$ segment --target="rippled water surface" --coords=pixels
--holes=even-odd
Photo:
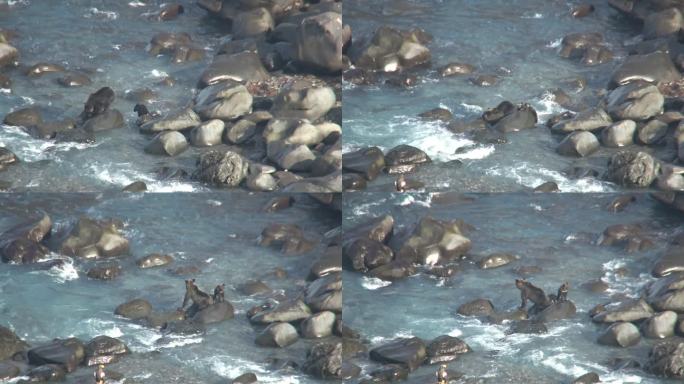
[[[369,194],[346,194],[344,228],[348,229],[373,217],[389,214],[395,218],[395,234],[405,234],[421,218],[427,215],[444,220],[462,219],[476,228],[466,234],[472,241],[471,260],[496,252],[512,253],[520,259],[497,269],[479,270],[472,261],[462,263],[462,270],[449,279],[439,279],[421,274],[389,284],[354,272],[344,273],[345,305],[344,320],[353,328],[361,332],[371,349],[397,337],[417,336],[429,340],[443,334],[461,337],[474,351],[449,364],[449,368],[464,373],[466,377],[483,379],[488,383],[563,383],[590,371],[598,372],[603,383],[651,383],[664,382],[635,369],[612,371],[610,361],[615,358],[634,359],[644,364],[653,340],[643,339],[637,346],[623,349],[602,346],[595,343],[601,328],[591,322],[587,313],[596,304],[609,302],[625,296],[638,297],[641,287],[653,279],[650,275],[651,265],[666,245],[666,239],[682,230],[681,216],[644,195],[620,213],[610,213],[604,208],[617,195],[603,194],[529,195],[525,194],[474,195],[444,203],[427,195],[385,195]],[[498,311],[514,310],[520,303],[520,295],[513,280],[520,277],[513,269],[523,266],[538,266],[542,271],[525,277],[548,293],[554,293],[562,281],[568,281],[572,287],[568,296],[577,306],[577,314],[569,319],[548,323],[549,333],[541,335],[505,335],[508,325],[492,325],[454,314],[458,306],[476,298],[490,299]],[[596,246],[595,242],[606,227],[617,223],[641,223],[653,236],[656,246],[648,251],[627,253],[620,247]],[[605,293],[593,293],[580,286],[585,282],[600,278],[610,287]],[[409,376],[408,383],[424,383],[424,377],[434,374],[435,366],[420,368]],[[377,366],[360,360],[368,373]],[[615,272],[625,267],[628,273],[623,277]]]
[[[285,349],[260,348],[253,343],[257,332],[248,322],[245,311],[263,301],[264,297],[248,297],[238,292],[237,287],[251,279],[261,279],[276,291],[290,295],[299,292],[310,267],[321,249],[302,256],[285,256],[279,250],[257,246],[257,239],[263,228],[272,222],[298,224],[310,240],[321,240],[325,232],[339,225],[339,217],[332,216],[311,200],[301,196],[292,208],[270,214],[260,211],[272,196],[233,193],[229,194],[177,194],[113,196],[79,195],[50,195],[0,196],[0,233],[23,220],[27,214],[39,208],[51,215],[55,230],[66,229],[82,215],[95,218],[119,218],[125,223],[124,234],[130,241],[131,255],[122,259],[123,274],[111,282],[92,280],[85,276],[89,264],[70,259],[65,267],[43,270],[38,266],[19,266],[0,263],[0,324],[8,326],[33,346],[73,335],[85,341],[102,334],[123,339],[134,353],[110,367],[133,382],[192,383],[223,383],[246,372],[255,372],[262,383],[313,383],[318,381],[295,372],[272,370],[267,359],[278,358],[303,362],[310,343],[304,339]],[[134,298],[145,297],[158,311],[171,311],[180,306],[184,293],[184,278],[195,277],[199,286],[206,291],[222,282],[226,282],[226,298],[236,309],[236,318],[208,327],[205,334],[185,336],[169,336],[114,315],[115,306]],[[139,270],[134,260],[151,253],[171,254],[176,260],[166,267]],[[82,368],[68,376],[67,383],[75,383],[84,376],[91,377],[93,370]],[[195,267],[202,271],[191,275],[178,275],[170,271],[181,267]],[[272,273],[278,266],[286,271],[290,277],[278,280]]]
[[[572,179],[564,171],[575,165],[604,168],[611,151],[603,150],[587,159],[578,161],[555,154],[554,150],[560,138],[551,135],[547,128],[540,125],[534,130],[506,135],[509,143],[502,145],[478,144],[461,134],[452,134],[441,124],[422,121],[416,116],[420,113],[438,107],[448,108],[457,120],[471,120],[502,101],[527,102],[534,106],[542,123],[552,114],[564,110],[550,98],[548,91],[562,87],[571,97],[574,108],[579,109],[597,102],[593,89],[604,88],[614,67],[625,54],[623,43],[639,32],[604,2],[596,2],[596,11],[586,18],[574,19],[569,15],[574,3],[554,0],[509,1],[497,0],[429,0],[423,1],[401,0],[385,0],[379,1],[345,0],[344,21],[352,26],[355,42],[370,37],[377,26],[388,25],[404,29],[417,26],[434,35],[434,40],[428,45],[432,54],[431,69],[417,71],[418,85],[407,90],[385,85],[359,86],[345,84],[344,131],[345,152],[371,145],[379,146],[385,151],[399,144],[409,144],[424,150],[437,163],[422,169],[413,177],[424,182],[429,190],[494,191],[517,191],[549,181],[557,182],[562,192],[598,192],[615,190],[615,185],[592,178]],[[602,31],[607,44],[617,57],[613,62],[589,68],[558,56],[560,40],[569,33]],[[470,83],[468,75],[441,79],[436,69],[450,62],[470,63],[478,68],[474,75],[491,74],[499,76],[499,83],[491,87],[481,88]],[[393,179],[383,177],[369,184],[370,191],[391,190]],[[565,82],[582,77],[586,79],[589,86],[580,93],[574,93]],[[461,166],[452,160],[461,160]]]

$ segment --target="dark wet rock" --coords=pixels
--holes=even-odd
[[[335,321],[335,314],[330,311],[323,311],[313,315],[302,322],[301,327],[301,334],[303,338],[308,338],[310,339],[327,337],[331,335]]]
[[[65,68],[59,64],[45,63],[38,63],[26,69],[26,75],[30,77],[39,77],[45,74],[50,73],[64,72]]]
[[[623,186],[630,187],[648,187],[656,178],[659,167],[658,163],[652,156],[645,152],[622,151],[613,155],[609,161],[606,176],[607,179]]]
[[[657,260],[651,272],[653,276],[660,277],[667,276],[676,272],[684,272],[684,247],[676,245],[673,245],[666,250]]]
[[[432,161],[425,152],[417,148],[407,145],[400,145],[393,148],[384,156],[386,166],[392,166],[412,164],[422,164],[429,163]]]
[[[557,183],[552,181],[550,181],[541,184],[534,188],[533,192],[542,192],[544,193],[557,192],[559,191],[559,187]]]
[[[374,383],[383,383],[399,381],[406,380],[409,374],[409,370],[405,366],[396,364],[386,364],[377,369],[370,373],[370,376],[373,378],[371,382]]]
[[[599,383],[600,379],[598,374],[594,372],[589,372],[573,380],[571,384],[590,384]]]
[[[680,10],[674,7],[662,10],[658,12],[654,12],[647,16],[644,21],[643,34],[645,39],[650,39],[667,36],[679,32],[684,24]]]
[[[385,84],[395,87],[402,88],[407,88],[414,87],[418,82],[418,78],[416,75],[409,73],[403,73],[393,73],[386,76]]]
[[[17,353],[24,351],[29,345],[24,342],[13,332],[9,329],[5,327],[0,325],[0,361],[9,359]]]
[[[415,274],[416,270],[412,263],[405,261],[400,261],[396,260],[391,262],[375,268],[368,272],[368,276],[377,278],[388,281],[392,281],[401,279]]]
[[[446,335],[442,335],[434,339],[427,345],[426,350],[427,357],[426,362],[428,364],[433,364],[442,363],[455,360],[461,355],[471,351],[469,345],[462,340],[456,337]]]
[[[596,279],[584,283],[580,286],[585,289],[591,292],[598,293],[605,292],[609,287],[609,285],[600,279]]]
[[[4,124],[12,126],[19,126],[28,127],[36,125],[43,122],[41,113],[37,108],[33,107],[29,107],[16,110],[7,114],[3,121]]]
[[[65,130],[54,132],[54,138],[56,143],[72,142],[75,143],[90,144],[95,143],[96,139],[94,132],[88,132],[81,128],[77,128],[73,129],[70,128]],[[69,120],[63,122],[59,122],[60,124],[65,123],[69,124],[72,127],[76,125],[71,125],[73,123]],[[52,136],[52,132],[49,134]]]
[[[478,75],[480,76],[473,77],[469,79],[471,83],[477,86],[482,87],[489,87],[494,85],[498,83],[498,77],[497,77],[493,75]]]
[[[12,80],[7,75],[1,74],[0,75],[0,88],[7,89],[11,89],[12,85]]]
[[[103,280],[112,280],[116,278],[120,275],[122,271],[122,267],[117,263],[107,263],[105,264],[98,265],[89,269],[87,273],[87,277],[92,279]]]
[[[456,76],[470,74],[475,71],[475,67],[472,65],[463,63],[453,62],[455,63],[450,63],[439,69],[439,72],[442,77]]]
[[[599,65],[608,62],[612,60],[614,56],[612,52],[609,48],[603,45],[594,45],[588,47],[585,52],[584,56],[582,57],[581,62],[583,65],[592,66]]]
[[[578,58],[583,56],[588,47],[603,44],[603,36],[599,33],[594,32],[592,33],[573,33],[565,36],[561,42],[561,48],[559,55],[564,58]]]
[[[668,128],[668,124],[664,122],[657,119],[653,119],[644,124],[637,128],[637,137],[639,142],[643,144],[650,145],[655,144],[663,140],[667,134]]]
[[[370,353],[370,358],[375,361],[385,364],[399,364],[405,366],[411,372],[418,368],[425,361],[427,354],[425,343],[418,337],[398,339],[371,350]]]
[[[610,308],[606,308],[606,311],[599,313],[591,319],[595,322],[604,323],[625,322],[636,321],[649,318],[653,316],[654,312],[650,305],[643,299],[639,299],[626,302],[616,307]]]
[[[143,299],[135,299],[128,302],[121,304],[115,309],[114,314],[133,320],[142,319],[148,317],[152,312],[152,306],[147,300]]]
[[[338,72],[343,69],[344,65],[342,57],[342,52],[344,44],[348,41],[351,35],[351,30],[347,27],[343,26],[341,13],[331,12],[326,12],[316,15],[304,18],[297,28],[295,44],[297,60],[304,65],[329,72]]]
[[[666,312],[659,313],[648,319],[640,326],[644,337],[661,339],[673,336],[675,332],[675,328],[677,321],[677,313],[670,311],[664,311]]]
[[[334,107],[337,100],[334,90],[330,87],[326,86],[313,86],[307,82],[296,82],[290,86],[281,90],[274,100],[274,104],[271,111],[276,118],[287,119],[307,119],[313,122],[324,116]]]
[[[308,306],[301,300],[296,300],[292,301],[287,301],[280,304],[275,307],[256,314],[250,318],[251,323],[262,324],[267,324],[279,322],[288,322],[306,319],[311,316],[312,313]]]
[[[119,128],[123,127],[125,124],[123,116],[120,111],[113,109],[109,109],[104,112],[93,117],[85,121],[80,128],[87,132],[97,132]]]
[[[2,261],[8,263],[26,264],[38,262],[46,257],[49,252],[47,248],[39,243],[51,232],[52,223],[50,217],[42,213],[39,217],[31,218],[26,221],[15,226],[0,235],[0,256],[2,256]]]
[[[277,347],[284,348],[296,342],[299,338],[295,327],[288,323],[278,323],[278,322],[269,325],[262,333],[257,336],[256,340],[256,344],[263,347]]]
[[[250,52],[241,52],[233,54],[224,54],[215,56],[209,67],[205,69],[200,78],[199,84],[201,88],[226,80],[234,80],[239,82],[254,81],[266,81],[270,76],[263,66],[259,57],[256,53]]]
[[[256,374],[250,372],[241,375],[237,377],[230,382],[233,384],[257,384],[258,380]]]
[[[120,340],[107,336],[101,335],[103,336],[98,336],[89,341],[85,346],[86,365],[91,366],[99,364],[109,364],[118,361],[119,358],[130,353],[128,347]]]
[[[425,217],[418,222],[411,235],[404,243],[396,255],[396,259],[424,265],[433,265],[442,261],[451,260],[464,254],[471,249],[471,241],[463,235],[460,228],[461,222],[457,221],[444,221],[436,220],[430,217]]]
[[[233,80],[226,80],[206,87],[200,91],[196,98],[196,105],[194,109],[200,117],[204,120],[214,119],[229,120],[235,119],[251,112],[252,108],[253,98],[245,86]]]
[[[342,272],[342,248],[336,244],[332,246],[328,246],[323,254],[310,268],[309,279],[315,279],[329,274]]]
[[[593,133],[586,131],[575,131],[566,136],[559,144],[555,151],[563,156],[582,157],[589,156],[598,150],[600,146],[599,141]]]
[[[13,378],[18,376],[21,372],[20,368],[14,364],[10,362],[4,361],[0,361],[0,380],[7,381]]]
[[[464,316],[489,316],[495,314],[494,307],[490,300],[484,299],[477,299],[461,305],[457,310],[457,313]]]
[[[519,130],[534,128],[538,120],[537,118],[537,114],[533,107],[527,104],[521,104],[504,114],[503,118],[497,119],[492,128],[504,133],[521,131]]]
[[[30,364],[34,365],[53,364],[57,364],[61,366],[68,372],[73,372],[84,359],[85,355],[84,345],[77,339],[71,339],[61,340],[58,339],[46,345],[33,348],[28,351],[28,360]]]
[[[245,119],[243,119],[238,121],[233,124],[229,124],[225,129],[224,133],[224,137],[227,142],[235,144],[241,144],[246,142],[253,138],[257,131],[257,125],[255,122]]]
[[[425,120],[432,121],[437,121],[448,122],[453,119],[453,114],[449,110],[444,108],[439,107],[420,113],[418,116]]]
[[[227,301],[222,301],[213,304],[199,311],[192,316],[192,321],[196,323],[204,325],[217,323],[234,318],[234,307]]]
[[[575,115],[573,118],[561,121],[552,126],[553,130],[558,132],[591,131],[606,127],[613,123],[612,119],[610,117],[606,112],[606,111],[600,108],[595,108],[583,111]]]
[[[371,147],[347,153],[342,155],[343,170],[356,173],[362,174],[367,180],[371,181],[375,179],[380,172],[385,166],[385,160],[384,155],[378,147]]]
[[[185,137],[182,133],[175,131],[164,131],[156,135],[145,147],[145,152],[153,155],[166,156],[176,156],[188,149],[189,145]]]
[[[87,258],[114,257],[122,255],[127,253],[129,249],[129,241],[120,234],[120,227],[116,223],[103,221],[99,222],[82,216],[78,221],[60,247],[62,253],[71,256],[77,256]]]
[[[580,4],[573,8],[572,12],[571,13],[572,17],[579,18],[585,17],[594,12],[595,8],[592,4],[588,4],[584,3],[585,4]]]
[[[662,112],[664,102],[664,98],[656,86],[639,82],[631,82],[617,88],[609,93],[606,98],[607,106],[606,110],[615,120],[625,120],[629,119],[638,121],[645,120]]]
[[[19,56],[18,50],[14,47],[4,42],[0,42],[0,67],[11,66],[16,64]]]
[[[306,373],[320,379],[350,379],[354,376],[353,371],[355,371],[354,366],[350,363],[343,361],[343,343],[318,343],[313,345],[307,353],[307,356],[302,368]]]
[[[568,318],[573,317],[576,313],[576,307],[571,301],[567,300],[566,301],[558,302],[554,303],[540,311],[540,312],[534,315],[533,320],[539,322],[545,323]]]
[[[294,198],[290,196],[277,196],[279,197],[274,197],[270,200],[264,205],[263,210],[265,212],[271,213],[280,211],[284,209],[290,208],[294,202]]]
[[[343,255],[344,263],[351,269],[357,271],[366,271],[386,264],[392,261],[394,254],[391,248],[377,241],[366,238],[359,238],[347,245],[343,250]]]
[[[174,113],[173,113],[160,119],[151,121],[142,125],[139,129],[143,132],[149,133],[165,131],[177,131],[195,127],[201,124],[201,119],[194,111],[192,108],[187,108]]]
[[[618,322],[611,325],[604,333],[599,336],[597,340],[599,344],[618,347],[630,347],[639,343],[640,337],[639,329],[633,324],[628,322]]]
[[[508,264],[518,259],[515,255],[503,253],[494,253],[483,258],[479,260],[477,264],[480,269],[491,269],[500,267]]]
[[[282,224],[274,223],[265,228],[262,232],[259,239],[259,245],[264,246],[279,247],[283,253],[290,254],[299,254],[308,252],[312,250],[314,246],[313,242],[305,238],[304,234],[300,228],[294,224]]]
[[[193,178],[212,185],[225,188],[237,187],[246,178],[249,167],[248,161],[241,155],[232,151],[216,151],[212,150],[201,154],[197,162],[197,167],[192,176]]]
[[[78,136],[73,134],[74,131],[85,132],[83,129],[75,130],[76,122],[75,120],[68,118],[63,120],[47,122],[41,122],[34,126],[26,127],[24,130],[33,137],[39,139],[51,139],[53,138],[58,139],[58,135],[60,141],[77,141],[75,140],[66,140],[64,139],[70,136]],[[88,133],[92,134],[92,132],[86,132]]]
[[[362,237],[384,243],[388,240],[393,232],[394,220],[392,216],[388,215],[385,215],[380,217],[374,218],[355,227],[345,231],[345,237],[352,239]]]
[[[656,375],[671,378],[684,378],[684,339],[678,338],[672,338],[654,345],[650,351],[646,365],[646,370]]]
[[[265,294],[272,292],[271,288],[263,282],[258,280],[250,280],[243,284],[238,287],[239,291],[244,294],[249,296]]]
[[[326,275],[313,281],[306,289],[305,302],[313,311],[332,311],[340,314],[342,310],[342,280],[341,273],[337,272]]]
[[[34,382],[64,381],[66,377],[66,373],[65,369],[61,366],[56,364],[46,364],[37,367],[31,368],[27,373],[28,378],[29,376],[29,381]]]
[[[385,72],[394,72],[402,69],[406,69],[425,64],[431,60],[431,53],[415,35],[407,34],[391,27],[383,26],[378,29],[369,44],[363,51],[355,61],[357,67]]]
[[[80,87],[90,85],[92,82],[89,77],[85,74],[77,72],[67,72],[61,77],[57,79],[58,84],[62,86],[70,88],[75,87]]]
[[[144,269],[162,266],[169,264],[173,262],[173,258],[171,255],[154,253],[141,258],[136,261],[137,266]]]
[[[347,82],[351,83],[355,85],[369,85],[374,84],[378,81],[375,72],[359,68],[353,68],[343,72],[343,80]]]
[[[610,85],[614,87],[635,80],[642,80],[653,83],[666,83],[679,80],[681,75],[672,62],[669,55],[663,52],[656,52],[648,54],[628,56],[619,68],[613,73]]]
[[[125,192],[143,192],[147,190],[147,186],[145,182],[141,181],[136,181],[124,187],[123,190]]]
[[[633,144],[633,138],[636,131],[636,123],[631,120],[622,120],[611,125],[603,129],[601,135],[601,141],[605,147],[621,147]]]

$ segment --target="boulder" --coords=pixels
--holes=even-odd
[[[270,76],[264,67],[257,53],[245,51],[233,54],[223,54],[215,56],[211,64],[205,70],[200,77],[199,86],[201,88],[226,80],[232,80],[240,82],[254,81],[256,82],[268,80]]]
[[[94,338],[85,345],[86,366],[91,366],[99,364],[108,364],[116,362],[121,357],[130,353],[128,347],[121,341],[115,338],[102,335]]]
[[[615,87],[636,80],[642,80],[651,83],[666,83],[679,80],[681,78],[681,74],[674,65],[668,53],[659,51],[647,54],[628,56],[612,75],[610,86]]]
[[[331,87],[325,86],[313,86],[306,82],[297,82],[291,86],[281,90],[274,100],[274,104],[271,111],[275,118],[286,119],[306,119],[313,122],[326,115],[336,103],[336,96],[334,91]]]
[[[257,324],[268,324],[280,322],[288,322],[306,319],[311,316],[312,313],[309,307],[301,300],[295,300],[293,301],[288,301],[280,303],[275,307],[262,312],[258,313],[250,318],[250,322]]]
[[[431,364],[443,363],[455,360],[461,355],[471,351],[469,345],[459,338],[447,335],[443,335],[436,338],[429,343],[426,348],[426,352],[427,356],[426,363]]]
[[[645,152],[622,151],[613,155],[609,161],[606,177],[610,181],[626,187],[648,187],[656,179],[659,166],[658,162],[650,155]]]
[[[328,72],[340,72],[344,67],[342,51],[344,43],[351,37],[351,31],[348,27],[344,27],[342,21],[342,14],[334,12],[326,12],[304,18],[297,28],[295,44],[296,50],[296,57],[299,62],[310,67]]]
[[[494,307],[491,301],[486,299],[476,299],[458,307],[457,313],[464,316],[492,316],[495,312]]]
[[[302,370],[306,373],[320,379],[351,379],[353,368],[354,366],[347,362],[343,361],[343,344],[338,342],[336,343],[315,343],[307,353],[306,360],[303,365]]]
[[[417,369],[425,361],[427,354],[425,343],[420,339],[416,337],[410,338],[400,338],[383,345],[375,348],[370,351],[370,359],[383,364],[399,364],[405,366],[411,372]]]
[[[233,80],[227,80],[209,86],[201,90],[196,98],[196,104],[194,109],[203,120],[215,119],[230,120],[243,116],[251,112],[253,100],[252,96],[245,86]]]
[[[642,324],[641,329],[644,337],[657,339],[661,339],[673,336],[675,332],[675,328],[677,321],[677,313],[672,311],[666,311],[656,314],[648,319]]]
[[[647,319],[653,316],[654,312],[650,305],[643,299],[638,299],[625,302],[620,305],[613,308],[607,308],[606,311],[600,313],[591,318],[595,322],[604,323],[627,322],[642,320]]]
[[[18,366],[9,362],[4,361],[0,361],[0,380],[7,381],[16,377],[21,373],[21,371]]]
[[[308,338],[310,339],[327,337],[331,335],[335,321],[335,314],[330,311],[324,311],[315,314],[303,321],[301,325],[301,333],[303,338]]]
[[[652,39],[667,36],[679,32],[683,25],[683,20],[682,15],[679,9],[672,7],[656,12],[651,13],[645,18],[643,28],[643,34],[645,39]]]
[[[134,320],[142,319],[148,317],[152,312],[152,306],[147,300],[143,299],[135,299],[128,302],[121,304],[115,309],[114,313],[119,316]]]
[[[398,280],[416,274],[416,269],[412,263],[408,261],[394,260],[395,261],[376,267],[368,272],[368,276],[388,281]]]
[[[598,343],[604,345],[620,347],[630,347],[639,343],[640,337],[639,329],[633,324],[628,322],[616,322],[610,326],[604,333],[599,336]]]
[[[257,125],[255,122],[245,119],[241,119],[233,124],[229,124],[225,129],[225,133],[224,135],[225,141],[234,144],[242,144],[248,141],[254,137],[257,132]]]
[[[342,154],[342,158],[343,170],[346,171],[360,174],[370,181],[374,180],[385,166],[385,160],[383,152],[377,147],[370,147]]]
[[[363,237],[383,243],[386,243],[390,238],[393,232],[394,220],[392,216],[388,215],[383,216],[371,219],[344,232],[345,238],[354,239],[359,237]]]
[[[173,157],[185,151],[188,147],[188,143],[185,137],[182,133],[175,131],[164,131],[156,135],[145,148],[145,152],[154,155],[169,156]]]
[[[636,123],[631,120],[622,120],[604,128],[601,134],[602,136],[601,140],[604,146],[609,147],[621,147],[633,144],[633,140],[636,129]]]
[[[432,161],[425,152],[412,146],[403,144],[393,148],[385,154],[384,158],[386,166],[393,166],[415,164],[422,164],[429,163]]]
[[[480,269],[488,269],[497,268],[508,264],[518,259],[515,255],[503,253],[494,253],[479,260],[477,264]]]
[[[117,263],[105,263],[103,264],[97,265],[89,269],[87,273],[87,277],[92,279],[103,280],[112,280],[116,278],[120,275],[122,271],[122,267]]]
[[[56,364],[45,364],[40,366],[32,368],[27,372],[27,376],[31,382],[41,382],[60,381],[64,381],[66,377],[66,372],[64,368],[60,365]]]
[[[270,31],[274,28],[275,23],[269,11],[266,8],[260,7],[239,13],[233,21],[232,28],[232,38],[236,40],[261,35]]]
[[[11,66],[16,64],[19,56],[18,50],[14,47],[4,42],[0,42],[0,67]]]
[[[29,107],[25,108],[22,108],[9,113],[5,117],[3,121],[4,124],[12,126],[31,127],[43,122],[42,115],[40,111],[35,107]]]
[[[359,238],[344,247],[343,252],[343,259],[346,266],[352,270],[365,272],[366,271],[386,264],[392,261],[394,254],[391,248],[377,241],[366,238]]]
[[[207,121],[192,129],[190,133],[190,142],[193,146],[206,147],[221,144],[223,135],[225,128],[225,124],[222,120],[216,119]]]
[[[664,122],[657,119],[653,119],[642,125],[637,128],[637,137],[639,142],[643,144],[650,145],[658,143],[662,141],[665,137],[667,133],[668,129],[668,124]]]
[[[678,338],[672,338],[665,341],[655,344],[651,349],[649,353],[648,360],[645,367],[647,371],[659,376],[670,378],[680,379],[684,378],[684,339]]]
[[[256,344],[263,347],[278,347],[283,348],[295,343],[298,339],[297,329],[289,323],[282,323],[278,322],[269,325],[265,330],[256,337]]]
[[[658,258],[652,270],[652,275],[656,277],[661,277],[669,275],[676,272],[684,272],[684,248],[680,245],[672,245],[661,255]]]
[[[306,289],[305,303],[314,311],[332,311],[340,314],[342,310],[342,278],[341,273],[331,273],[314,280]]]
[[[0,325],[0,361],[10,359],[13,355],[26,349],[29,345],[24,342],[13,332],[9,329],[5,327]]]
[[[85,359],[85,352],[83,344],[77,339],[71,339],[61,340],[57,339],[49,344],[33,348],[28,351],[28,360],[30,364],[34,365],[53,364],[57,364],[63,367],[68,372],[74,372],[78,366]]]
[[[583,111],[577,114],[573,117],[559,122],[552,126],[552,130],[558,132],[589,131],[597,130],[608,126],[613,123],[611,118],[606,111],[601,108],[596,108]]]
[[[83,131],[92,133],[97,132],[119,128],[123,127],[125,124],[124,118],[121,112],[116,109],[108,109],[102,113],[98,114],[84,122],[81,128]]]
[[[630,82],[617,88],[609,93],[606,98],[607,106],[607,111],[614,119],[621,120],[625,120],[629,119],[639,121],[646,120],[662,112],[664,103],[664,97],[655,85],[647,84],[640,82]]]
[[[281,252],[288,254],[297,254],[309,252],[313,249],[314,243],[304,237],[304,234],[300,228],[294,224],[282,224],[274,223],[263,229],[259,239],[259,246],[271,246],[280,247]]]
[[[167,131],[177,131],[192,128],[200,125],[202,121],[192,108],[187,108],[171,114],[160,119],[151,121],[140,126],[140,131],[149,133]]]
[[[213,304],[199,311],[192,317],[192,321],[195,323],[204,325],[217,323],[234,318],[234,307],[227,301],[222,301]]]
[[[248,161],[241,155],[232,151],[219,151],[213,150],[201,154],[197,162],[197,167],[192,176],[195,179],[218,187],[229,188],[237,187],[246,178],[249,167]]]

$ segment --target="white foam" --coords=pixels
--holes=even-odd
[[[483,159],[489,156],[495,152],[495,146],[490,144],[486,145],[475,145],[470,149],[452,156],[453,159],[462,160],[476,160]]]
[[[147,6],[148,5],[141,1],[132,1],[127,4],[131,7],[135,7],[134,8]]]
[[[33,162],[50,159],[48,160],[60,161],[56,155],[60,152],[64,152],[74,150],[82,150],[88,148],[97,147],[99,143],[90,144],[70,142],[57,143],[53,141],[34,139],[20,127],[16,126],[2,125],[2,138],[0,138],[0,146],[11,148],[14,153],[24,162]]]
[[[467,139],[464,135],[454,134],[446,129],[441,122],[435,121],[425,121],[419,118],[408,116],[397,116],[388,123],[389,133],[393,136],[398,136],[405,137],[407,132],[411,134],[407,143],[424,151],[434,160],[442,162],[446,162],[457,159],[461,156],[454,153],[458,148],[470,146],[475,143],[471,140]]]
[[[477,105],[473,105],[465,103],[461,103],[460,105],[469,112],[476,113],[481,113],[484,111],[483,107]]]
[[[532,14],[525,14],[520,18],[524,19],[540,19],[544,17],[543,14],[539,13],[534,13]]]
[[[607,294],[622,294],[632,298],[637,298],[641,295],[639,293],[640,288],[651,281],[656,280],[649,274],[643,273],[636,277],[626,276],[616,273],[617,270],[626,266],[627,264],[627,260],[623,258],[611,260],[603,264],[602,268],[604,272],[603,276],[601,280],[608,284],[609,287],[606,291]]]
[[[566,192],[609,192],[613,190],[611,184],[592,178],[570,179],[559,172],[547,169],[537,165],[533,165],[526,162],[520,162],[515,165],[499,167],[486,170],[485,173],[490,176],[495,176],[513,179],[519,184],[532,188],[548,181],[553,181],[557,183],[561,191]]]
[[[88,12],[82,17],[89,18],[95,17],[99,18],[103,18],[109,20],[116,20],[119,16],[117,12],[111,11],[106,11],[100,10],[95,7],[93,7],[88,10]]]
[[[392,284],[392,282],[373,277],[364,276],[362,279],[361,285],[366,289],[371,290],[376,290],[381,288],[386,287]]]
[[[534,107],[537,113],[539,120],[545,120],[549,117],[556,114],[566,111],[566,109],[559,105],[555,100],[554,96],[551,92],[545,91],[538,100],[533,101]]]
[[[213,200],[209,199],[211,200],[207,200],[207,202],[209,205],[216,206],[221,206],[222,204],[223,203],[217,200]]]
[[[78,271],[75,267],[71,258],[65,258],[63,263],[59,265],[53,267],[49,270],[47,272],[54,278],[55,282],[62,284],[68,281],[77,280],[79,277]]]
[[[562,42],[563,38],[559,38],[551,41],[546,44],[547,49],[548,48],[555,48],[560,47],[560,46]]]
[[[534,209],[534,210],[539,212],[543,211],[543,208],[539,205],[534,203],[530,203],[529,206]]]
[[[253,372],[257,374],[259,382],[268,383],[297,384],[301,382],[299,376],[290,376],[284,377],[269,371],[257,363],[232,356],[224,355],[216,355],[198,363],[204,365],[208,365],[209,369],[218,375],[227,378],[234,378],[246,372]]]
[[[190,183],[179,181],[162,181],[154,179],[146,174],[138,172],[135,170],[126,168],[132,166],[128,163],[112,163],[105,165],[101,165],[96,162],[90,165],[90,169],[96,178],[106,183],[122,187],[130,184],[136,181],[143,181],[146,183],[148,192],[194,192],[202,189]]]
[[[399,201],[396,205],[403,206],[420,205],[428,208],[432,206],[431,205],[432,195],[430,195],[401,194],[399,197]]]
[[[191,336],[175,335],[171,334],[157,340],[156,345],[161,349],[167,349],[181,347],[186,345],[199,344],[203,342],[203,338],[198,336]]]
[[[148,77],[161,78],[163,78],[168,77],[168,73],[164,72],[166,71],[156,69],[152,69],[154,70],[151,70]]]

